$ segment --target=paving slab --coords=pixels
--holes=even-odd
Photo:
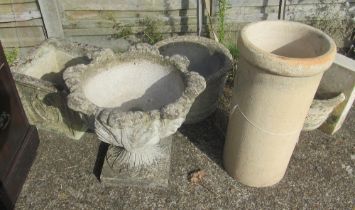
[[[168,188],[146,188],[142,186],[118,186],[114,187],[106,186],[98,181],[93,173],[100,143],[94,134],[88,133],[79,141],[72,140],[64,136],[40,130],[40,144],[37,156],[16,204],[16,209],[174,209],[340,209],[354,209],[355,202],[355,112],[353,107],[342,128],[333,137],[318,130],[310,132],[303,132],[296,147],[284,178],[277,184],[271,187],[263,188],[253,188],[242,185],[233,179],[222,169],[222,153],[224,141],[223,135],[215,125],[215,116],[211,116],[204,121],[194,125],[183,126],[173,137],[169,183]],[[201,169],[207,174],[196,184],[189,182],[189,173]]]

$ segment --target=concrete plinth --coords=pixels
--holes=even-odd
[[[163,153],[160,160],[156,163],[151,165],[142,166],[131,168],[127,165],[123,165],[116,161],[118,155],[119,149],[116,147],[111,145],[108,150],[105,159],[100,177],[101,182],[109,186],[115,186],[126,185],[131,186],[150,187],[154,188],[161,187],[168,187],[169,174],[170,168],[170,161],[172,140],[172,136],[162,139],[160,144],[162,148]]]

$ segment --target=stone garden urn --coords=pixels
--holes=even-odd
[[[225,168],[230,175],[242,183],[249,186],[262,187],[273,185],[280,181],[283,177],[302,128],[307,114],[323,74],[331,65],[336,53],[336,47],[334,41],[323,32],[310,26],[300,23],[285,21],[262,21],[247,25],[242,30],[238,42],[238,47],[240,51],[240,56],[238,64],[238,75],[234,81],[235,85],[232,101],[232,105],[224,150],[223,159]]]
[[[201,121],[213,113],[216,109],[219,97],[223,91],[228,71],[230,71],[233,67],[233,60],[231,55],[228,50],[221,44],[211,39],[195,36],[177,36],[160,41],[155,45],[159,50],[162,55],[169,56],[175,55],[177,54],[185,56],[190,60],[189,70],[197,72],[205,78],[207,86],[203,93],[197,97],[186,119],[185,123],[195,123]]]
[[[89,65],[78,65],[67,69],[64,73],[64,79],[70,90],[68,98],[68,106],[90,119],[100,140],[114,146],[116,156],[115,160],[117,164],[131,168],[154,164],[164,157],[164,152],[161,146],[166,138],[174,134],[184,121],[195,99],[205,88],[205,79],[197,73],[188,71],[189,60],[181,56],[163,57],[156,48],[149,45],[137,45],[127,52],[115,55],[111,50],[106,50]]]

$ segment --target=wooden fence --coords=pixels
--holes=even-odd
[[[29,47],[37,45],[41,42],[46,38],[41,13],[38,6],[36,0],[0,0],[0,39],[5,47]]]
[[[347,12],[349,7],[355,7],[355,0],[286,0],[284,7],[282,9],[284,12],[284,19],[287,20],[302,22],[313,25],[323,30],[334,38],[339,46],[343,45],[342,41],[350,30],[350,28],[344,22],[349,16]],[[228,26],[230,38],[234,43],[242,26],[248,23],[263,20],[278,20],[279,0],[230,0],[230,7],[227,11],[226,22]]]
[[[0,39],[4,40],[6,46],[34,46],[47,37],[65,37],[77,40],[96,37],[98,38],[109,37],[117,32],[117,27],[130,27],[134,33],[143,29],[142,20],[146,18],[152,18],[159,21],[159,32],[169,34],[197,33],[197,0],[83,0],[0,0]],[[229,0],[229,8],[225,16],[229,38],[234,42],[241,27],[250,22],[261,20],[277,20],[279,0]],[[342,20],[346,18],[346,4],[354,5],[355,0],[286,0],[285,8],[285,19],[306,22],[312,20],[328,18],[332,20]],[[204,15],[209,11],[215,17],[218,10],[218,0],[209,0]],[[203,21],[206,31],[209,23],[208,18],[204,17]],[[216,17],[212,18],[213,24],[217,24]]]

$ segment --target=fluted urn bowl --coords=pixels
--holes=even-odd
[[[67,69],[64,73],[64,79],[70,90],[68,98],[68,106],[72,109],[81,113],[88,118],[100,140],[118,147],[122,150],[118,159],[122,162],[132,165],[151,164],[160,157],[159,141],[175,133],[184,121],[194,100],[205,88],[205,79],[196,72],[190,72],[186,69],[190,62],[186,58],[181,56],[165,57],[161,56],[156,48],[149,45],[140,45],[130,49],[128,52],[116,55],[110,49],[104,52],[88,65],[78,65]]]

